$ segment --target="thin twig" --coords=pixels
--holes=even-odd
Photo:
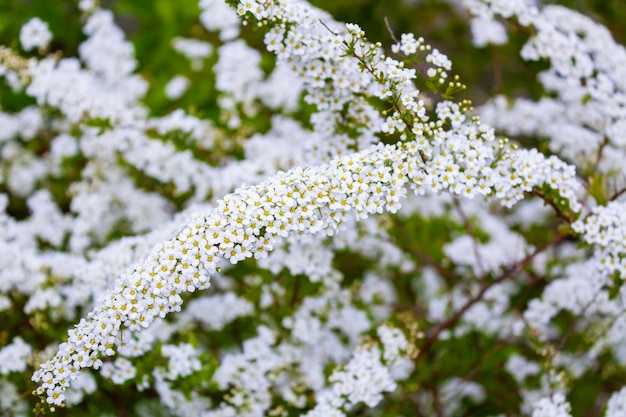
[[[603,152],[604,148],[608,145],[609,141],[607,137],[605,135],[602,142],[599,147],[596,155],[596,159],[594,163],[593,170],[593,172],[597,172],[598,168],[603,156]]]
[[[626,193],[626,187],[625,187],[618,191],[613,195],[611,197],[609,200],[610,201],[614,201],[618,199],[619,197],[625,193]]]
[[[540,191],[534,189],[527,193],[530,195],[536,196],[540,198],[547,204],[552,207],[555,212],[557,216],[569,224],[570,224],[574,221],[569,214],[562,212],[555,202],[549,199]]]
[[[396,38],[396,37],[391,27],[387,16],[385,16],[384,19],[385,24],[388,31],[392,40],[397,44],[401,42]]]
[[[338,35],[337,33],[330,29],[328,25],[321,19],[319,19],[319,22],[332,34],[336,36]]]
[[[494,280],[483,285],[476,295],[467,300],[464,305],[445,320],[440,323],[429,331],[424,342],[419,348],[418,360],[426,355],[423,353],[427,352],[436,341],[442,332],[454,326],[473,305],[482,299],[486,292],[492,287],[510,278],[527,266],[537,255],[543,252],[550,247],[559,243],[564,240],[566,236],[558,233],[552,240],[537,248],[530,254],[526,256],[518,263],[504,270],[501,275],[495,278]]]

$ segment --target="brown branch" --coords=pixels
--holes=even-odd
[[[396,37],[391,27],[387,16],[384,17],[384,22],[392,40],[397,44],[401,42],[396,38]]]
[[[554,201],[549,199],[540,191],[534,189],[526,193],[527,194],[538,197],[551,207],[552,207],[556,215],[563,220],[569,224],[570,224],[574,221],[569,214],[562,212],[558,205]]]
[[[626,193],[626,187],[625,187],[621,189],[614,194],[613,194],[609,200],[610,201],[614,201],[616,200],[625,193]]]
[[[436,415],[438,417],[443,417],[444,415],[443,413],[443,409],[437,388],[434,385],[432,388],[431,386],[431,391],[433,398],[433,408],[435,409]]]
[[[593,170],[593,172],[597,172],[600,163],[603,156],[603,152],[605,147],[608,145],[609,141],[607,137],[605,135],[602,142],[599,147],[596,155],[596,159],[594,163]]]
[[[442,332],[454,326],[472,306],[482,299],[486,292],[493,286],[509,279],[522,270],[539,254],[543,252],[550,247],[559,243],[564,240],[566,236],[558,233],[552,240],[537,248],[531,253],[526,256],[516,264],[504,270],[498,277],[482,286],[478,293],[466,301],[464,305],[445,320],[440,323],[429,331],[423,343],[419,348],[417,360],[425,356],[424,353],[428,352],[431,347],[435,343]]]
[[[503,84],[504,86],[503,78],[502,61],[501,63],[499,51],[496,47],[491,46],[492,61],[493,81],[494,89],[497,94],[503,94]]]
[[[336,36],[338,35],[337,33],[330,29],[326,23],[321,19],[319,19],[319,22],[332,34]]]

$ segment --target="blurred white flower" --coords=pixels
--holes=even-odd
[[[175,76],[169,81],[165,87],[165,93],[168,98],[172,100],[175,100],[179,98],[184,94],[187,89],[189,85],[189,79],[183,76]]]
[[[49,29],[48,24],[37,17],[34,17],[22,26],[20,33],[20,43],[25,51],[29,51],[35,48],[46,49],[52,38],[52,35]]]

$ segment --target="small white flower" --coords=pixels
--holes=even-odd
[[[52,35],[49,29],[48,24],[37,17],[35,17],[30,20],[21,28],[20,35],[20,43],[25,51],[29,51],[35,48],[38,48],[42,50],[46,48],[52,39]]]
[[[179,98],[184,94],[187,89],[189,85],[189,79],[183,76],[175,76],[166,84],[165,89],[165,93],[168,98],[172,100],[175,100]]]

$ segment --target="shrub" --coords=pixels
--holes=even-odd
[[[370,40],[358,23],[341,23],[306,1],[228,1],[214,0],[113,4],[110,10],[91,0],[38,3],[5,16],[0,49],[0,154],[0,320],[0,409],[6,415],[148,415],[255,416],[438,415],[620,416],[626,408],[625,335],[626,206],[623,162],[626,156],[626,52],[606,28],[585,15],[557,5],[534,6],[530,0],[399,2],[392,18],[375,17],[384,43]],[[397,30],[409,8],[428,11],[423,20],[436,43]],[[448,46],[471,60],[453,63],[444,50]],[[509,64],[513,51],[523,60]]]

